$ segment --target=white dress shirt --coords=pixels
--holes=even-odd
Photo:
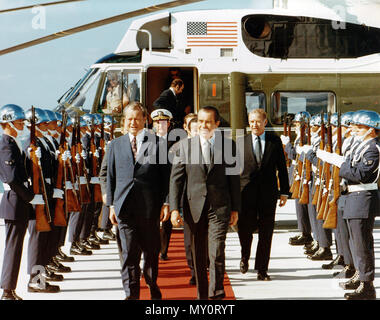
[[[261,144],[262,155],[264,154],[265,148],[265,132],[259,136]],[[255,154],[255,144],[256,138],[257,136],[252,133],[252,149]]]
[[[138,155],[142,144],[144,140],[145,132],[145,128],[143,128],[143,129],[139,131],[136,137],[136,141],[137,155]],[[132,134],[129,134],[129,137],[131,145],[132,145],[132,141],[134,137]]]

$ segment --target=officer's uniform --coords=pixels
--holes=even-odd
[[[311,229],[311,225],[309,217],[308,208],[308,204],[299,204],[299,199],[295,199],[295,204],[297,219],[298,228],[304,237],[307,242],[303,241],[298,244],[304,244],[312,242]],[[285,149],[284,149],[287,154],[289,159],[292,160],[292,164],[289,170],[289,181],[291,185],[293,182],[294,170],[296,170],[297,163],[296,162],[297,155],[296,148],[300,142],[300,137],[297,137],[294,142],[294,147],[291,143],[286,144]],[[298,240],[294,240],[290,239],[288,243],[293,244],[298,243]]]
[[[343,217],[348,223],[349,234],[352,241],[355,267],[358,271],[360,281],[368,283],[373,281],[375,276],[375,259],[374,250],[373,231],[375,216],[380,216],[379,192],[377,183],[379,178],[379,160],[380,148],[378,139],[374,138],[359,145],[351,154],[350,158],[340,166],[340,176],[346,180],[348,185],[348,192],[345,201]]]
[[[25,154],[20,148],[13,137],[3,134],[0,141],[0,177],[4,185],[5,190],[1,200],[0,209],[0,218],[5,219],[5,246],[1,279],[1,288],[9,290],[13,290],[16,288],[21,259],[24,238],[32,209],[32,207],[29,203],[34,197],[33,192],[27,187],[27,183],[29,176],[25,167]]]

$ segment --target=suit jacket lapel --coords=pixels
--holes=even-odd
[[[256,169],[257,168],[257,164],[256,159],[254,155],[253,150],[252,134],[248,134],[245,140],[245,149],[244,151],[247,156],[248,162],[249,163],[253,163],[253,165]]]
[[[127,161],[132,161],[130,162],[134,163],[133,157],[130,140],[129,133],[125,135],[124,136],[125,141],[122,145],[126,147],[124,148],[123,146],[120,151],[121,152],[125,152],[126,157]]]

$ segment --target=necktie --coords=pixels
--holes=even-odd
[[[131,145],[134,158],[135,162],[136,161],[137,153],[137,147],[136,136],[134,136],[132,140],[132,141]]]
[[[205,142],[203,151],[204,152],[203,156],[205,165],[206,165],[206,169],[208,170],[210,166],[212,158],[212,152],[211,143],[208,141]]]
[[[262,149],[260,139],[258,136],[256,136],[255,143],[254,151],[255,155],[256,161],[259,167],[261,165],[262,157]]]

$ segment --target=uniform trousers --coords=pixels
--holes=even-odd
[[[5,220],[5,246],[3,258],[3,262],[1,280],[1,289],[14,290],[16,289],[18,277],[21,261],[23,246],[24,239],[28,225],[28,221]]]
[[[366,219],[347,219],[349,234],[352,241],[355,267],[355,269],[359,271],[359,277],[360,281],[373,281],[375,276],[375,262],[374,245],[373,232],[375,217],[369,217]]]

